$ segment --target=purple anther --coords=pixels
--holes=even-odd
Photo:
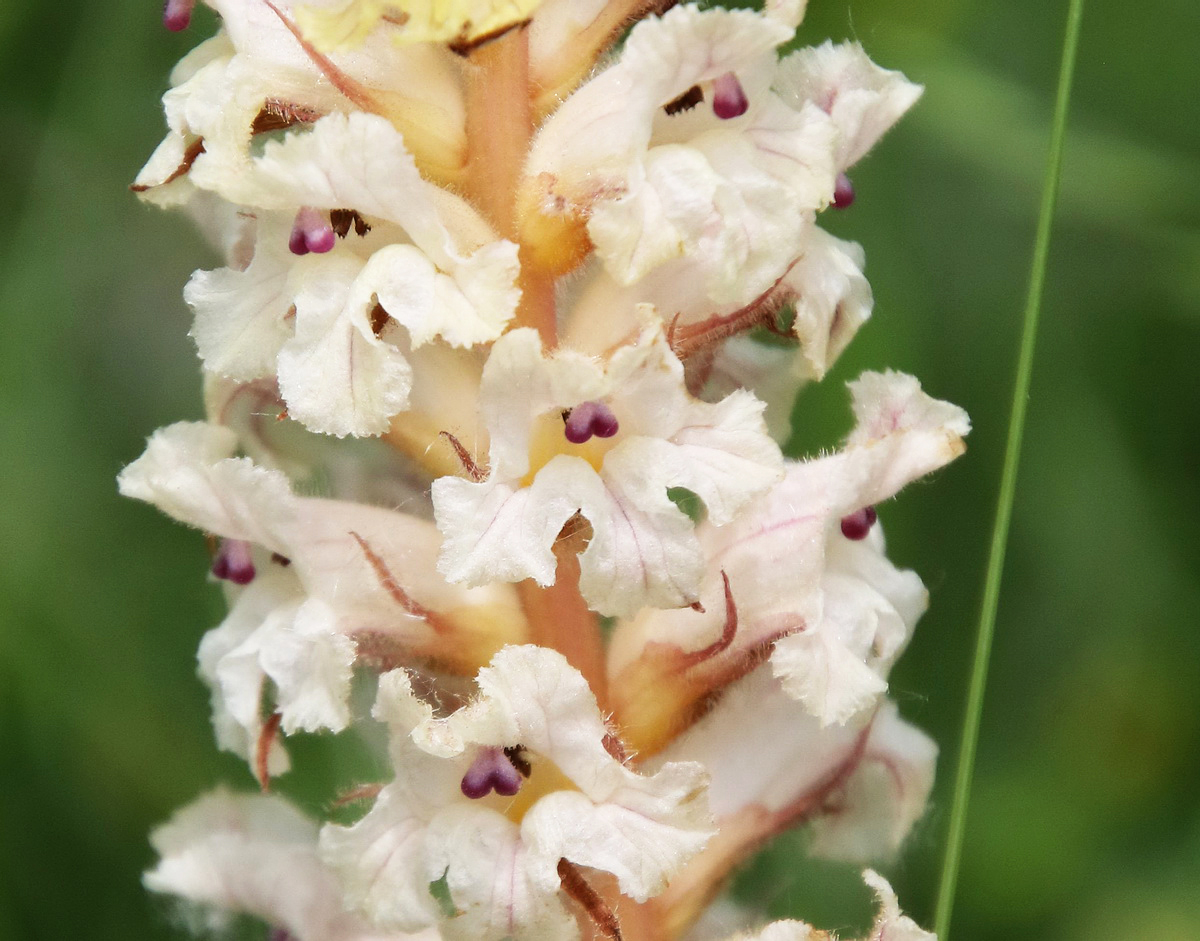
[[[293,254],[302,255],[309,253],[324,253],[330,251],[336,243],[336,236],[327,215],[312,207],[302,207],[297,213],[289,239],[289,248]]]
[[[163,12],[163,23],[165,28],[173,32],[178,32],[184,30],[189,26],[196,0],[166,0]]]
[[[473,762],[461,781],[461,792],[470,799],[481,799],[494,790],[499,796],[510,797],[516,795],[520,789],[523,777],[501,748],[490,746],[480,748]]]
[[[835,183],[832,205],[835,209],[844,209],[849,207],[854,202],[855,196],[855,191],[851,181],[847,174],[843,173],[839,173]]]
[[[717,117],[724,120],[738,117],[744,114],[748,108],[748,100],[739,80],[733,72],[727,72],[713,80],[713,111]]]
[[[565,437],[573,444],[583,444],[592,437],[608,438],[614,436],[619,429],[618,420],[607,404],[601,401],[586,401],[572,408],[565,418]]]
[[[212,573],[216,578],[230,581],[238,585],[246,585],[254,579],[256,571],[253,561],[250,543],[242,540],[222,539],[211,568]]]
[[[877,514],[874,506],[867,506],[842,518],[840,524],[842,534],[848,539],[858,541],[866,538],[871,528],[877,520]]]

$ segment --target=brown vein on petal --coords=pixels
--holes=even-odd
[[[588,883],[579,869],[565,858],[561,858],[558,863],[557,870],[563,890],[580,905],[600,933],[613,941],[623,941],[619,921],[614,911],[597,891]]]
[[[255,773],[263,793],[270,792],[269,756],[271,747],[277,736],[282,717],[280,713],[276,710],[264,721],[256,742],[255,755]]]
[[[189,172],[196,159],[206,150],[203,139],[199,138],[186,148],[179,166],[160,182],[153,184],[131,184],[129,188],[132,192],[138,193],[145,192],[152,188],[165,185],[175,180]]]
[[[438,433],[449,443],[468,478],[477,483],[484,481],[487,475],[461,442],[455,435],[448,431],[443,430]]]
[[[313,63],[345,97],[362,110],[380,114],[381,109],[377,101],[361,84],[354,81],[339,68],[325,55],[318,50],[304,37],[295,23],[287,16],[270,0],[262,1],[273,11],[296,40]]]
[[[415,601],[399,583],[384,561],[357,532],[351,531],[350,534],[359,545],[381,585],[391,598],[408,613],[425,621],[436,632],[440,634],[448,632],[451,628],[436,613]]]

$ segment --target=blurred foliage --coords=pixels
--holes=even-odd
[[[1152,937],[1165,941],[1200,938],[1200,716],[1198,466],[1200,311],[1200,128],[1195,105],[1200,7],[1188,0],[1092,1],[1087,9],[1022,470],[954,931],[976,941]],[[220,593],[205,582],[202,540],[146,507],[117,499],[112,478],[156,426],[200,414],[198,373],[180,289],[192,268],[215,261],[183,220],[138,205],[125,187],[163,132],[157,100],[172,61],[212,28],[204,15],[184,37],[163,33],[151,3],[53,4],[8,0],[0,5],[0,209],[7,220],[0,248],[0,483],[0,847],[0,938],[179,938],[170,912],[140,889],[150,827],[218,780],[250,787],[244,767],[215,751],[193,657],[199,635],[221,617]],[[924,575],[933,603],[891,685],[904,713],[943,743],[943,769],[930,813],[891,873],[906,909],[928,921],[1002,445],[1065,3],[958,0],[813,0],[801,40],[857,37],[877,61],[927,84],[924,101],[855,174],[858,202],[829,224],[866,245],[877,312],[830,378],[800,395],[792,450],[805,454],[836,443],[850,422],[843,382],[867,367],[914,372],[931,393],[966,406],[976,424],[965,459],[881,509],[894,558]],[[740,877],[738,893],[770,910],[837,928],[865,924],[870,901],[852,869],[805,860],[802,836],[786,836]],[[304,799],[368,772],[370,758],[355,752],[317,772]],[[316,740],[299,743],[299,762],[330,750]]]

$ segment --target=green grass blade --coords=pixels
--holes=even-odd
[[[1001,481],[986,573],[986,578],[955,779],[953,800],[935,911],[935,930],[940,941],[947,941],[964,839],[965,826],[1002,575],[1011,520],[1031,380],[1034,350],[1050,242],[1052,221],[1059,185],[1070,95],[1084,0],[1070,0],[1058,83],[1054,116],[1033,255]]]

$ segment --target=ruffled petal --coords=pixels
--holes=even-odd
[[[144,874],[144,885],[153,892],[171,894],[202,908],[205,929],[217,933],[227,926],[233,914],[245,913],[257,917],[299,941],[383,941],[367,926],[343,909],[340,888],[316,855],[316,825],[280,797],[263,795],[237,795],[217,789],[177,812],[169,822],[155,829],[150,840],[161,858],[155,868]]]
[[[249,460],[233,458],[237,439],[231,430],[203,423],[178,423],[154,432],[143,455],[120,472],[117,485],[122,495],[151,503],[176,519],[213,534],[259,544],[270,550],[287,554],[281,532],[293,519],[292,494],[284,475],[255,465]]]
[[[382,676],[375,715],[389,724],[396,777],[369,814],[352,828],[326,827],[321,840],[328,858],[346,878],[352,901],[379,923],[401,927],[435,917],[417,889],[443,877],[457,915],[442,924],[453,938],[552,937],[570,941],[579,931],[560,894],[560,859],[614,874],[624,892],[641,901],[662,890],[667,880],[701,849],[712,833],[704,796],[705,770],[695,763],[671,763],[651,775],[638,774],[612,755],[605,743],[610,735],[588,684],[557,651],[533,646],[513,646],[502,649],[478,675],[478,696],[449,715],[439,716],[414,694],[409,675],[397,670]],[[520,757],[523,781],[515,800],[501,801],[481,794],[467,799],[461,783],[478,756],[505,751]]]
[[[211,690],[212,718],[218,746],[244,759],[253,767],[257,762],[257,749],[263,729],[262,703],[266,676],[260,659],[262,631],[281,621],[287,625],[303,596],[299,584],[291,573],[269,570],[258,575],[252,583],[238,593],[226,618],[202,637],[198,652],[199,674]],[[274,777],[288,770],[290,763],[281,742],[274,738],[267,749],[267,773]]]
[[[746,304],[770,287],[801,253],[806,217],[832,199],[835,175],[833,160],[835,128],[827,115],[816,107],[788,108],[769,91],[775,46],[789,38],[790,29],[775,20],[745,11],[699,10],[691,5],[675,7],[661,18],[643,21],[632,31],[619,60],[571,96],[546,123],[532,147],[524,203],[528,220],[583,218],[596,253],[616,282],[627,286],[656,273],[671,281],[691,280],[711,306]],[[714,113],[720,82],[732,82],[745,99],[742,111],[735,118]],[[692,96],[690,106],[673,101],[685,93]]]
[[[892,859],[912,829],[924,814],[932,787],[938,750],[933,740],[923,732],[900,718],[894,703],[884,702],[874,722],[859,764],[844,786],[834,811],[820,816],[813,822],[810,852],[820,857],[861,863]]]
[[[350,827],[327,825],[322,828],[319,841],[321,858],[340,878],[344,904],[365,914],[371,923],[385,929],[414,932],[438,923],[439,907],[429,885],[440,877],[441,872],[432,872],[424,853],[427,821],[410,809],[404,790],[393,785],[382,790],[367,815]],[[426,761],[419,769],[435,771]]]
[[[780,478],[781,458],[763,423],[761,403],[748,393],[736,392],[717,403],[700,402],[687,394],[682,367],[658,327],[650,327],[636,343],[620,348],[605,365],[568,349],[546,356],[534,331],[514,330],[495,344],[484,374],[480,393],[491,438],[491,475],[482,483],[444,477],[433,484],[434,515],[445,538],[438,569],[452,581],[475,585],[491,580],[533,578],[541,584],[553,583],[555,564],[552,546],[563,526],[577,511],[591,524],[592,536],[580,559],[582,593],[592,608],[602,613],[630,615],[642,605],[673,606],[694,602],[702,564],[692,522],[667,496],[670,488],[686,488],[700,497],[714,526],[727,523],[740,508]],[[605,409],[614,425],[605,437],[572,443],[563,432],[566,413],[586,402]]]
[[[899,72],[884,69],[874,64],[858,43],[834,44],[828,40],[820,46],[800,49],[782,61],[773,85],[782,97],[798,108],[811,101],[830,115],[839,132],[836,161],[838,171],[849,168],[868,152],[877,141],[920,97],[924,87],[910,82]]]
[[[209,371],[235,380],[246,381],[274,375],[276,357],[294,329],[288,319],[292,309],[292,296],[288,289],[288,277],[292,261],[287,252],[287,238],[280,225],[271,225],[259,236],[253,258],[246,269],[227,268],[195,272],[183,291],[185,300],[193,310],[195,318],[191,333],[205,367]]]
[[[388,429],[391,417],[407,407],[413,372],[401,350],[376,334],[369,319],[372,296],[357,280],[366,273],[357,259],[333,253],[325,257],[307,258],[295,297],[295,335],[284,345],[277,360],[280,391],[291,415],[311,430],[340,436],[381,434]],[[433,273],[425,259],[410,248],[417,271],[408,273],[431,282]],[[403,245],[381,251],[405,255]]]
[[[557,873],[531,861],[531,851],[522,829],[498,813],[477,807],[459,805],[441,814],[431,826],[427,845],[430,867],[443,871],[456,914],[442,923],[441,934],[449,941],[498,941],[505,938],[535,938],[550,941],[574,941],[580,934],[576,918],[561,901]]]
[[[800,342],[804,376],[817,380],[822,379],[864,322],[870,317],[873,306],[873,293],[862,271],[865,259],[862,248],[856,243],[839,240],[813,225],[806,250],[784,279],[783,286],[794,298],[795,317],[793,331]]]

